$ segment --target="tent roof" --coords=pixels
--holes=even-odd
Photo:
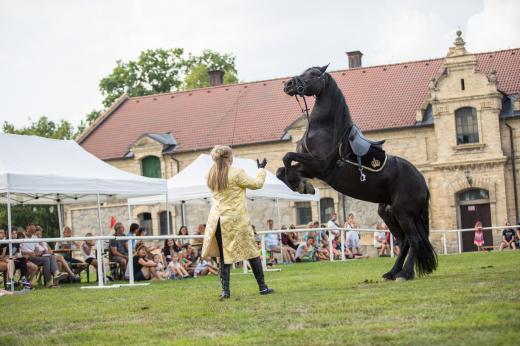
[[[202,154],[189,165],[172,178],[168,179],[168,198],[170,203],[179,203],[189,201],[194,201],[209,200],[211,197],[211,193],[206,183],[206,175],[212,166],[213,162],[210,156],[206,154]],[[268,171],[265,183],[263,188],[258,190],[247,190],[246,194],[249,199],[281,199],[297,201],[316,201],[320,199],[319,191],[314,195],[302,195],[291,190],[273,174]],[[255,176],[258,169],[255,161],[250,159],[234,157],[233,166],[244,169],[247,174],[251,176]],[[129,204],[134,205],[143,205],[150,204],[165,203],[165,196],[151,196],[147,197],[129,199]]]
[[[97,193],[102,194],[104,199],[119,199],[131,197],[166,193],[166,181],[162,179],[156,179],[139,176],[118,169],[102,161],[85,150],[73,140],[58,140],[39,137],[7,134],[0,133],[0,193],[10,192],[17,195],[13,197],[15,203],[40,204],[56,203],[58,198],[61,203],[82,202],[88,202],[97,199]]]

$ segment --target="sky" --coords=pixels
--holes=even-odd
[[[481,52],[520,47],[520,1],[516,0],[372,0],[304,1],[252,0],[186,1],[162,0],[0,0],[0,123],[8,121],[22,127],[44,115],[54,120],[65,119],[76,125],[93,109],[102,109],[99,81],[110,73],[118,60],[134,60],[145,49],[181,47],[197,55],[205,48],[235,55],[239,79],[245,82],[296,75],[309,66],[330,64],[329,70],[347,69],[346,51],[360,50],[363,54],[363,66],[369,66],[423,59],[444,57],[455,38],[455,31],[460,28],[470,52]]]

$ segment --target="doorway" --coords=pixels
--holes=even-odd
[[[459,194],[459,204],[460,228],[474,228],[476,222],[481,221],[483,227],[491,227],[491,216],[489,198],[489,194],[487,190],[479,189],[470,189]],[[474,232],[466,231],[468,232],[462,232],[462,251],[464,252],[477,251],[477,247],[473,244],[474,238]],[[493,245],[493,236],[491,230],[484,230],[484,236],[485,246]]]

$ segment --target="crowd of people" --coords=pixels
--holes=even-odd
[[[219,275],[218,258],[207,260],[201,257],[203,238],[173,238],[165,240],[162,246],[153,241],[131,240],[133,258],[129,259],[128,240],[110,240],[107,251],[110,264],[115,264],[121,275],[114,279],[129,279],[129,260],[132,260],[134,281],[153,280],[182,279],[208,275]],[[95,241],[86,240],[82,242],[72,241],[58,241],[52,249],[47,242],[12,244],[13,264],[14,271],[19,273],[17,283],[10,276],[8,257],[9,253],[8,244],[0,244],[0,273],[4,273],[5,288],[10,289],[12,285],[17,285],[25,289],[31,289],[35,280],[42,274],[45,287],[50,288],[58,287],[63,280],[74,282],[80,281],[81,271],[91,266],[96,270],[98,265],[95,250]],[[361,252],[359,228],[353,213],[349,214],[343,226],[347,231],[342,233],[335,212],[327,223],[310,222],[307,226],[309,232],[294,232],[295,225],[280,227],[287,232],[266,234],[265,239],[268,266],[277,264],[279,257],[284,264],[329,260],[331,256],[335,259],[356,259],[368,257]],[[376,230],[373,234],[373,244],[378,256],[390,256],[391,236],[385,224],[381,220],[376,226]],[[504,248],[519,249],[520,230],[507,226],[501,233],[501,242],[498,248],[501,252]],[[43,229],[39,226],[31,223],[25,228],[19,227],[12,230],[12,239],[43,238]],[[146,229],[135,223],[131,224],[127,233],[122,223],[116,223],[113,228],[115,236],[146,236]],[[482,224],[479,220],[475,225],[474,243],[479,252],[486,249]],[[183,225],[176,233],[180,236],[190,236],[187,227]],[[73,232],[69,226],[63,229],[63,238],[72,238]],[[0,226],[0,240],[4,240],[8,237],[5,226]],[[199,224],[195,234],[204,236],[205,224]],[[274,230],[274,222],[270,218],[266,224],[266,230]],[[257,235],[258,254],[262,255],[261,238]],[[394,254],[399,254],[396,238],[393,238]],[[107,277],[114,280],[112,271]],[[343,233],[343,250],[341,243]],[[89,232],[86,237],[93,236]]]

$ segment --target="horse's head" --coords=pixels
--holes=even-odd
[[[298,95],[303,96],[308,96],[319,95],[325,87],[326,81],[325,72],[328,66],[328,65],[321,67],[311,67],[304,71],[301,75],[293,77],[285,83],[284,88],[284,92],[290,96]]]

